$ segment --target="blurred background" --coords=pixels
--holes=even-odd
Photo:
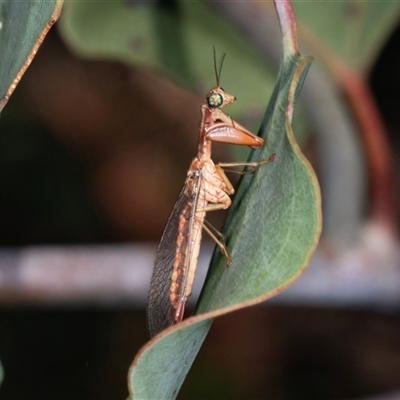
[[[0,123],[0,357],[5,375],[0,391],[0,399],[122,399],[127,397],[126,375],[135,354],[146,341],[144,309],[156,246],[196,151],[200,109],[206,93],[215,86],[212,47],[227,54],[221,78],[222,86],[239,99],[226,112],[256,133],[265,110],[278,71],[281,49],[279,26],[272,2],[247,3],[158,1],[150,3],[131,0],[123,2],[67,2],[59,20],[49,34],[2,113]],[[291,288],[270,301],[217,319],[178,397],[182,399],[400,399],[400,336],[399,205],[400,49],[400,4],[384,2],[294,2],[302,54],[315,57],[296,109],[293,128],[301,146],[317,172],[322,187],[324,224],[320,245],[308,271]],[[216,144],[213,151],[215,161],[244,160],[247,150]],[[195,294],[189,304],[193,308],[213,245],[205,242]],[[213,212],[209,219],[218,227],[224,216]]]

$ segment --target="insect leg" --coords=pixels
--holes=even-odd
[[[203,229],[204,229],[220,248],[222,252],[226,258],[226,262],[228,266],[231,264],[231,258],[228,253],[226,246],[224,242],[224,238],[223,234],[216,229],[212,224],[205,220],[201,221]],[[198,212],[205,212],[218,210],[225,209],[226,205],[223,203],[209,203],[203,208],[198,210]]]
[[[223,163],[219,163],[216,165],[218,172],[224,168],[231,167],[252,167],[248,170],[242,171],[233,170],[229,169],[224,171],[228,172],[237,173],[242,175],[248,173],[252,173],[261,165],[274,161],[275,157],[275,154],[272,154],[268,159],[259,161],[257,162],[239,162]]]
[[[199,212],[206,211],[204,212],[215,211],[225,209],[227,208],[225,203],[209,203],[204,207],[197,210],[197,212]]]
[[[202,225],[203,229],[206,231],[219,247],[221,251],[224,255],[226,259],[226,263],[228,267],[231,264],[232,260],[228,253],[227,249],[224,243],[219,239],[217,237],[212,231],[209,227],[207,227],[206,223],[219,235],[221,239],[223,239],[223,235],[212,226],[209,222],[205,221],[204,221]]]
[[[206,224],[209,230],[213,231],[214,235],[218,236],[220,238],[221,242],[224,242],[224,235],[212,225],[209,221],[205,220],[204,219],[203,225]]]
[[[234,189],[232,184],[229,179],[226,175],[221,164],[215,164],[216,172],[222,180],[226,186],[226,193],[231,194],[235,193],[234,192]]]

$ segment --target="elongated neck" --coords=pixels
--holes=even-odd
[[[207,139],[206,134],[207,129],[211,126],[212,122],[212,114],[209,108],[204,104],[201,109],[202,116],[200,126],[199,138],[198,147],[198,153],[197,157],[203,160],[207,159],[211,159],[211,140]]]
[[[206,139],[205,135],[206,136],[204,132],[201,132],[199,136],[198,151],[197,158],[201,160],[211,159],[211,147],[212,143],[210,139]]]

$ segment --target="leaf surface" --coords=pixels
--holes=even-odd
[[[400,3],[393,1],[337,1],[323,2],[319,0],[311,0],[306,2],[294,1],[293,6],[299,24],[299,33],[303,43],[307,43],[322,56],[326,52],[333,54],[346,65],[354,70],[364,72],[370,69],[388,38],[397,24],[400,16]]]
[[[0,112],[4,107],[22,76],[34,57],[39,47],[50,28],[58,18],[61,12],[62,0],[54,0],[44,1],[40,0],[38,1],[9,1],[0,3],[0,108]]]

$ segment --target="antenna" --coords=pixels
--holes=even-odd
[[[213,46],[214,64],[215,75],[218,88],[220,85],[220,79],[222,67],[226,54],[227,53],[223,53],[220,63],[219,67],[217,70],[216,52],[215,46]]]

